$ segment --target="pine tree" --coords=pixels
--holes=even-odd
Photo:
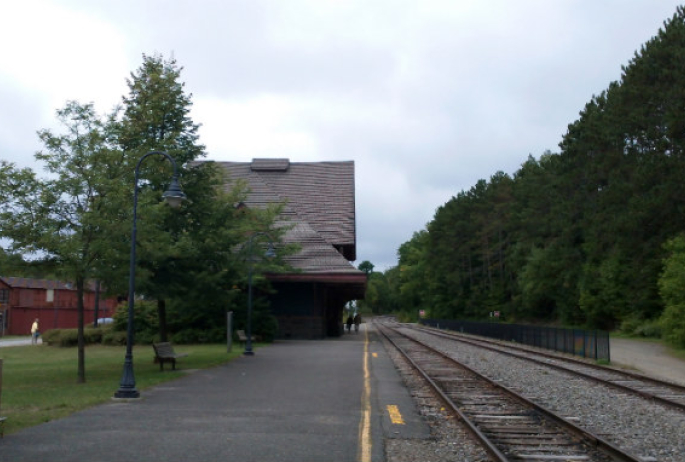
[[[161,56],[143,56],[142,66],[128,78],[129,94],[123,98],[123,110],[118,131],[118,142],[124,152],[133,176],[133,167],[140,157],[151,151],[164,151],[175,159],[181,174],[182,187],[189,200],[180,211],[171,211],[166,208],[139,208],[139,250],[137,291],[158,301],[159,337],[167,341],[167,300],[172,300],[175,308],[183,307],[181,316],[175,317],[186,321],[185,327],[205,328],[216,324],[216,317],[226,310],[236,293],[232,289],[242,277],[243,263],[233,251],[248,235],[252,227],[261,226],[264,230],[272,227],[275,219],[275,210],[264,211],[254,210],[240,212],[235,206],[244,199],[247,192],[243,183],[225,187],[221,172],[209,162],[197,162],[206,155],[204,146],[199,142],[198,125],[191,120],[192,95],[185,92],[180,68],[174,59],[166,60]],[[140,198],[148,205],[157,203],[171,176],[171,165],[160,156],[158,162],[151,156],[141,168]],[[271,236],[276,240],[281,233],[273,229]]]

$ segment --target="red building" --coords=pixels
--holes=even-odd
[[[38,317],[41,331],[57,328],[76,328],[78,324],[77,301],[76,285],[66,282],[41,279],[10,277],[0,277],[0,335],[29,335],[31,326],[34,320]],[[96,292],[95,283],[86,287],[84,295],[84,320],[86,324],[93,323],[95,319]],[[111,317],[116,309],[117,298],[99,298],[98,303],[98,318]]]

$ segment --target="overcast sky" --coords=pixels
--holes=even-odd
[[[256,157],[288,157],[292,162],[355,160],[358,263],[369,259],[380,271],[397,264],[396,250],[432,219],[437,208],[459,192],[500,171],[513,174],[531,153],[536,158],[546,150],[556,151],[568,124],[576,120],[585,103],[621,77],[621,69],[675,12],[678,1],[662,0],[351,0],[347,1],[305,0],[188,0],[44,0],[1,1],[0,12],[0,158],[40,170],[32,155],[41,148],[35,131],[56,126],[55,111],[68,101],[93,102],[100,113],[108,113],[127,93],[126,78],[142,64],[142,53],[175,57],[184,70],[181,77],[193,99],[192,119],[198,124],[210,161],[248,161]]]

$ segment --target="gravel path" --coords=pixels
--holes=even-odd
[[[610,341],[610,349],[612,364],[630,367],[648,375],[685,385],[685,360],[675,357],[669,348],[652,341],[648,341],[625,339],[616,339],[612,338]]]

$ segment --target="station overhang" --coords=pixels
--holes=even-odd
[[[345,295],[350,300],[359,300],[364,299],[367,285],[367,276],[363,273],[268,273],[264,275],[270,282],[286,283],[317,283],[325,285]]]

